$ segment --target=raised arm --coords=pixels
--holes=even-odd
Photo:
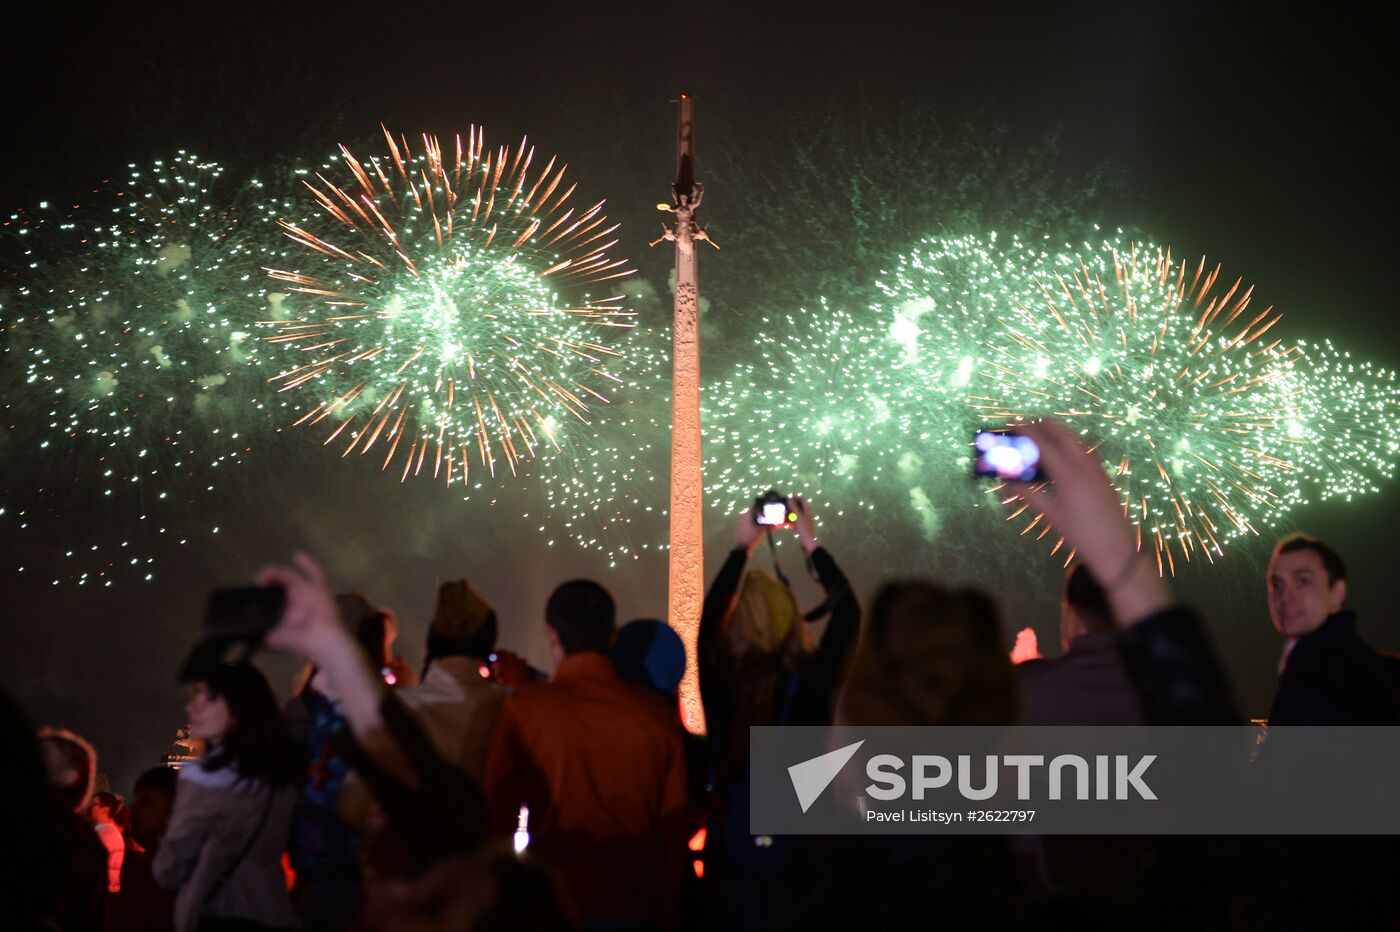
[[[1176,605],[1166,584],[1145,553],[1139,551],[1135,529],[1126,518],[1122,502],[1099,461],[1074,431],[1056,420],[1014,426],[1039,444],[1048,484],[1011,484],[1012,500],[1024,499],[1046,515],[1104,587],[1119,633],[1120,650],[1149,722],[1156,724],[1227,724],[1239,721],[1228,681],[1203,625],[1193,613]]]
[[[258,573],[255,581],[262,586],[282,586],[286,597],[282,621],[266,636],[265,645],[310,658],[326,676],[336,691],[356,742],[385,772],[413,787],[417,785],[416,775],[402,748],[387,732],[381,710],[385,686],[339,618],[337,608],[320,565],[306,553],[296,553],[291,566],[267,566]]]

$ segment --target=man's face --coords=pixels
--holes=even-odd
[[[169,795],[148,786],[143,786],[136,789],[130,809],[130,828],[132,833],[143,846],[149,847],[159,842],[168,825],[173,803]]]
[[[1343,579],[1329,585],[1326,569],[1319,555],[1313,550],[1299,550],[1275,555],[1271,561],[1268,573],[1269,606],[1274,626],[1284,637],[1297,638],[1316,630],[1328,616],[1341,609],[1346,598],[1346,585]]]

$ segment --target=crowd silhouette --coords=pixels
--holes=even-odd
[[[203,657],[185,671],[191,681],[186,717],[203,755],[179,768],[144,772],[126,798],[94,787],[98,754],[86,740],[59,727],[36,728],[13,698],[0,694],[6,796],[14,813],[0,900],[3,929],[124,930],[875,929],[907,923],[999,929],[1106,928],[1266,929],[1397,928],[1393,838],[1251,839],[1117,836],[770,836],[751,833],[749,728],[796,725],[1238,725],[1242,720],[1202,618],[1178,602],[1138,542],[1103,468],[1074,432],[1054,420],[1018,426],[1039,445],[1048,483],[1009,484],[1004,495],[1042,511],[1077,554],[1061,598],[1061,656],[1012,664],[994,593],[947,589],[917,566],[903,566],[862,605],[834,554],[860,542],[822,542],[815,514],[801,495],[788,500],[794,533],[825,596],[804,611],[787,582],[749,565],[754,548],[775,530],[739,514],[733,550],[715,574],[704,603],[696,650],[707,735],[689,734],[678,711],[686,655],[677,634],[660,619],[619,624],[613,596],[595,580],[566,580],[552,592],[542,622],[554,668],[547,676],[498,643],[499,622],[487,597],[465,578],[440,586],[420,671],[394,654],[398,618],[359,593],[336,594],[311,555],[263,568],[255,584],[280,592],[278,614],[261,647],[302,657],[306,667],[285,707],[252,661]],[[1358,638],[1344,561],[1328,544],[1297,534],[1278,542],[1265,583],[1271,615],[1285,645],[1271,723],[1388,726],[1400,720],[1398,663]]]

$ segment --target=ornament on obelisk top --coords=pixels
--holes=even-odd
[[[674,241],[676,258],[674,306],[672,424],[668,610],[670,624],[678,631],[686,647],[687,665],[681,688],[681,699],[687,728],[699,734],[705,730],[698,686],[696,643],[704,591],[702,516],[702,453],[700,405],[699,292],[695,243],[710,240],[705,230],[697,224],[695,215],[703,197],[703,186],[695,180],[693,137],[693,99],[683,92],[678,102],[678,141],[676,178],[672,188],[672,204],[658,204],[658,209],[674,214],[674,224],[665,227],[661,241]]]

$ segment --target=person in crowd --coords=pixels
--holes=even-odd
[[[1004,500],[1015,508],[1022,502],[1043,513],[1102,586],[1115,627],[1118,650],[1136,694],[1145,725],[1235,725],[1241,721],[1228,680],[1200,617],[1176,601],[1151,556],[1139,550],[1136,530],[1123,514],[1121,501],[1097,457],[1074,430],[1057,420],[1015,426],[1038,443],[1048,484],[1012,484]],[[1181,837],[1159,843],[1158,861],[1131,911],[1136,919],[1161,928],[1206,928],[1220,925],[1220,918],[1240,908],[1243,893],[1238,849],[1217,839]]]
[[[359,913],[363,899],[360,834],[343,816],[341,805],[367,822],[368,792],[361,787],[360,801],[350,804],[343,793],[351,775],[350,764],[339,743],[348,724],[335,689],[325,672],[313,666],[301,690],[285,708],[291,732],[310,764],[294,808],[288,856],[295,878],[292,894],[294,907],[307,932],[345,929]],[[358,593],[343,593],[335,597],[341,623],[354,637],[370,667],[384,677],[388,656],[383,613]]]
[[[690,848],[695,849],[705,838],[698,834],[705,825],[708,802],[708,747],[705,736],[686,730],[679,692],[686,666],[684,643],[674,629],[662,621],[654,619],[639,619],[620,626],[608,654],[620,678],[643,688],[665,709],[675,716],[678,730],[684,744],[688,777],[687,781],[691,815],[687,830],[691,835]],[[697,919],[702,911],[704,892],[702,881],[704,871],[703,850],[693,850],[693,864],[699,876],[687,871],[682,889],[680,911],[682,916]],[[693,921],[683,927],[699,927]]]
[[[152,862],[152,875],[162,888],[176,892],[174,926],[177,932],[226,928],[251,929],[285,929],[297,925],[280,862],[287,843],[293,808],[304,770],[302,754],[291,737],[270,686],[260,672],[248,662],[212,665],[194,685],[186,713],[192,735],[207,742],[206,754],[180,771],[178,792],[168,826]]]
[[[448,859],[478,852],[486,838],[486,811],[480,785],[462,770],[443,760],[420,723],[367,660],[364,651],[344,623],[321,566],[307,554],[297,553],[290,566],[268,565],[257,573],[257,585],[281,587],[285,604],[281,621],[264,639],[265,646],[307,658],[325,678],[326,687],[335,692],[349,729],[341,748],[356,773],[366,782],[381,815],[364,845],[366,873],[366,912],[373,912],[378,897],[391,896],[395,884],[417,878]]]
[[[145,771],[135,782],[129,813],[129,836],[136,844],[128,848],[122,867],[120,892],[110,899],[107,917],[107,932],[171,932],[174,919],[174,895],[156,885],[151,869],[151,862],[159,849],[160,841],[169,825],[179,773],[170,767],[158,766]]]
[[[1018,710],[1015,672],[1003,643],[997,605],[977,590],[950,590],[918,579],[886,583],[875,595],[837,705],[836,720],[839,727],[892,726],[996,726],[1014,723]],[[1003,928],[1014,914],[1018,879],[1009,844],[1001,837],[958,837],[914,836],[832,838],[815,842],[802,868],[807,880],[793,906],[802,922],[823,921],[837,927],[853,923],[874,928],[888,927],[926,903],[941,923]]]
[[[1272,553],[1267,578],[1269,611],[1275,628],[1285,641],[1278,686],[1268,720],[1270,725],[1400,725],[1400,694],[1391,664],[1357,635],[1357,612],[1346,608],[1348,583],[1346,566],[1337,551],[1324,542],[1299,533],[1279,539]]]
[[[1086,566],[1076,563],[1066,578],[1060,610],[1060,639],[1063,653],[1059,658],[1027,661],[1016,667],[1022,700],[1022,723],[1030,725],[1134,725],[1142,723],[1137,696],[1118,654],[1114,621],[1103,589]]]
[[[178,780],[178,771],[168,766],[155,766],[142,773],[134,785],[131,805],[129,809],[129,832],[146,854],[153,854],[168,827],[174,804]]]
[[[4,748],[0,769],[0,798],[20,804],[12,805],[7,815],[6,844],[0,848],[0,920],[16,932],[41,932],[59,928],[58,919],[67,905],[64,898],[69,889],[74,836],[68,828],[75,813],[65,804],[59,802],[34,725],[21,707],[0,687],[0,747]],[[105,890],[101,847],[88,826],[82,825],[79,840],[87,842],[94,856],[89,892],[99,898]],[[95,928],[98,916],[94,914],[90,925],[68,924],[75,928]],[[77,914],[67,910],[70,921]]]
[[[100,929],[109,885],[107,851],[88,822],[81,815],[91,797],[96,779],[97,754],[84,738],[68,730],[46,727],[39,731],[39,741],[57,806],[62,815],[62,829],[67,836],[69,852],[67,884],[54,919],[67,932]]]
[[[686,666],[684,645],[677,633],[665,622],[654,619],[638,619],[621,626],[607,654],[620,678],[647,690],[670,701],[676,699]]]
[[[795,497],[789,503],[797,518],[792,529],[826,593],[827,627],[816,645],[806,625],[821,612],[803,615],[789,586],[759,569],[746,569],[751,553],[770,528],[757,523],[752,509],[738,515],[734,547],[706,594],[698,637],[699,682],[708,732],[712,794],[705,847],[705,878],[713,927],[729,929],[768,929],[790,905],[796,883],[797,839],[752,835],[749,831],[749,728],[753,726],[831,724],[835,694],[859,629],[860,608],[847,579],[818,539],[811,509],[803,498]]]
[[[1348,608],[1348,573],[1343,559],[1331,545],[1299,532],[1281,538],[1274,547],[1267,572],[1268,607],[1274,627],[1285,640],[1276,691],[1268,719],[1270,733],[1260,760],[1264,768],[1288,767],[1285,726],[1400,725],[1400,693],[1391,663],[1357,635],[1357,612]],[[1336,927],[1343,903],[1361,928],[1392,928],[1400,919],[1400,902],[1392,891],[1394,875],[1400,870],[1400,853],[1390,838],[1285,837],[1269,849],[1260,912],[1274,928],[1325,929]]]
[[[1138,697],[1119,656],[1115,628],[1106,593],[1086,566],[1076,562],[1065,579],[1060,609],[1061,657],[1029,661],[1016,667],[1021,696],[1021,722],[1028,725],[1081,725],[1126,726],[1143,724]],[[1094,899],[1098,904],[1120,906],[1141,895],[1156,852],[1153,840],[1139,836],[1053,836],[1020,836],[1011,840],[1042,887],[1059,895]]]
[[[87,808],[87,816],[107,852],[108,878],[108,892],[113,895],[121,890],[122,865],[128,847],[125,828],[128,814],[121,798],[112,792],[100,792],[93,796]]]
[[[484,787],[494,828],[503,833],[514,832],[522,806],[528,809],[529,850],[555,872],[574,915],[587,926],[631,922],[638,928],[668,928],[673,925],[686,858],[688,814],[685,754],[674,714],[620,678],[606,655],[615,633],[615,606],[609,593],[595,582],[579,580],[564,583],[551,594],[546,607],[546,637],[557,665],[551,680],[506,697],[487,752]]]
[[[401,692],[401,699],[419,718],[442,757],[480,781],[482,776],[488,739],[497,719],[506,690],[493,679],[482,676],[481,670],[488,667],[497,639],[498,625],[495,611],[467,579],[458,579],[441,584],[431,626],[428,631],[424,667],[421,682]]]

